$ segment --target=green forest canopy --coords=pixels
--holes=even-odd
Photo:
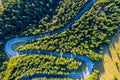
[[[69,58],[57,57],[50,55],[35,54],[32,54],[28,55],[24,55],[13,57],[9,60],[10,61],[5,63],[7,67],[5,71],[2,72],[2,76],[4,77],[1,77],[5,80],[17,80],[24,76],[28,74],[32,74],[31,75],[37,72],[39,73],[54,74],[67,74],[73,71],[78,69],[78,67],[80,67],[82,63],[81,61],[76,60],[73,58]]]
[[[99,54],[99,51],[104,49],[104,46],[106,46],[110,44],[110,40],[113,35],[117,32],[118,25],[120,24],[120,4],[119,6],[120,1],[113,0],[109,0],[111,1],[103,2],[104,3],[96,2],[96,3],[93,7],[84,14],[83,15],[83,16],[74,23],[71,28],[68,29],[59,34],[55,34],[51,36],[46,36],[42,38],[39,38],[35,40],[30,41],[26,44],[17,48],[17,50],[35,49],[47,50],[51,50],[57,52],[63,53],[68,52],[70,52],[74,54],[78,53],[84,55],[88,56],[89,57],[93,60],[97,60],[101,58],[101,54]]]
[[[103,49],[105,45],[109,45],[111,37],[116,33],[118,26],[120,23],[120,1],[118,0],[111,0],[100,2],[100,0],[97,0],[95,4],[91,8],[91,9],[86,12],[83,16],[72,25],[72,28],[68,29],[61,33],[50,36],[48,36],[32,41],[29,42],[23,46],[17,48],[18,50],[33,49],[52,50],[58,52],[64,53],[65,52],[70,52],[74,54],[79,53],[83,55],[85,55],[89,57],[93,60],[97,60],[101,58],[101,54],[99,54],[99,51]],[[11,39],[15,36],[25,36],[39,34],[55,30],[62,27],[68,23],[85,5],[88,1],[89,0],[57,0],[59,1],[53,0],[41,0],[41,2],[38,0],[8,0],[10,1],[6,3],[2,12],[2,14],[0,14],[0,27],[1,25],[0,32],[0,39],[1,37],[0,44],[0,53],[3,53],[3,55],[0,55],[0,59],[1,63],[6,57],[3,51],[3,47],[5,43],[5,42],[8,38]],[[3,65],[4,70],[2,69],[3,73],[0,74],[0,76],[4,76],[4,79],[8,79],[8,78],[12,79],[19,78],[27,74],[29,74],[32,72],[28,69],[32,68],[33,71],[40,70],[38,69],[42,70],[43,69],[39,67],[39,63],[39,61],[35,63],[36,60],[41,58],[38,57],[43,57],[42,55],[20,55],[22,56],[12,58],[7,62],[5,62],[6,66],[4,65]],[[72,65],[77,65],[74,67],[76,68],[69,70],[71,71],[75,69],[82,64],[80,63],[82,62],[77,62],[77,64],[73,62]],[[62,58],[65,62],[66,60],[71,62],[76,60],[70,59],[64,59]],[[38,65],[38,68],[37,66],[34,70],[34,66],[30,67],[30,66],[34,64]],[[53,56],[52,55],[50,61],[53,59],[61,59],[59,58],[53,58]],[[71,64],[65,64],[66,67],[70,65],[71,65]],[[24,56],[24,58],[27,61],[23,61],[23,58]],[[20,70],[20,69],[22,65],[23,70]],[[50,56],[45,57],[50,59]],[[24,64],[19,63],[19,62],[23,62]],[[4,74],[9,74],[5,76]],[[22,76],[16,77],[19,75],[20,75]],[[21,74],[23,73],[26,73],[22,75]],[[34,58],[37,56],[38,58]],[[50,64],[54,63],[50,62]],[[43,59],[39,60],[42,61]],[[29,66],[29,68],[26,67]],[[30,62],[31,64],[28,63]],[[1,72],[1,67],[0,70]]]

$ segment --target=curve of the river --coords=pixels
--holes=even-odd
[[[8,41],[5,46],[5,51],[8,56],[14,56],[19,55],[25,53],[40,53],[48,55],[52,55],[51,54],[54,56],[58,56],[57,57],[61,56],[59,52],[48,51],[36,50],[27,50],[19,51],[19,52],[12,49],[12,46],[14,46],[14,44],[19,43],[30,40],[45,37],[43,36],[51,35],[62,32],[63,31],[68,28],[70,28],[73,23],[82,16],[83,13],[85,12],[94,4],[95,0],[90,0],[82,10],[72,19],[70,23],[69,23],[65,26],[61,28],[54,31],[48,32],[40,35],[32,36],[25,37],[19,38],[15,38]],[[64,53],[62,56],[66,58],[70,58],[71,56],[75,59],[77,59],[86,63],[87,67],[86,68],[83,72],[77,73],[73,72],[69,74],[65,75],[51,74],[46,74],[36,73],[32,75],[27,75],[21,78],[21,80],[24,80],[29,79],[35,77],[43,77],[41,76],[51,77],[55,76],[56,77],[61,77],[59,76],[64,77],[78,78],[82,78],[87,76],[91,73],[93,68],[93,64],[91,60],[88,58],[84,56],[77,54],[78,55],[74,55],[70,53]]]

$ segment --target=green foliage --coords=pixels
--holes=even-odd
[[[67,23],[84,7],[85,3],[87,3],[88,0],[53,0],[8,0],[6,3],[6,0],[2,0],[5,1],[4,7],[2,11],[0,11],[0,63],[1,61],[0,65],[2,65],[2,61],[3,62],[6,60],[7,56],[3,50],[5,44],[8,40],[13,38],[16,37],[26,36],[32,34],[30,35],[38,34],[46,32],[48,32],[48,30],[53,31],[51,30],[57,29],[64,26]],[[50,24],[47,24],[48,23]]]
[[[81,64],[81,62],[79,61],[74,60],[73,58],[69,58],[57,57],[50,55],[34,54],[30,55],[32,54],[28,55],[24,55],[13,57],[6,63],[7,65],[7,67],[5,71],[4,70],[4,75],[3,79],[6,80],[10,79],[11,80],[18,80],[18,78],[19,78],[26,75],[30,74],[31,75],[37,72],[39,73],[54,74],[67,74],[77,69]]]
[[[56,0],[40,0],[42,1],[36,0],[10,0],[5,4],[4,9],[2,12],[2,15],[0,17],[1,18],[0,22],[3,22],[0,24],[2,28],[1,28],[3,32],[2,33],[6,34],[10,33],[11,34],[19,34],[20,36],[26,35],[33,35],[47,32],[52,31],[61,27],[62,27],[68,23],[84,6],[85,4],[88,0]],[[3,31],[4,29],[5,31],[5,32]],[[20,33],[22,34],[20,35],[19,33]],[[16,31],[20,31],[18,32]]]
[[[58,29],[66,25],[68,25],[66,24],[72,20],[70,19],[73,19],[77,14],[85,5],[88,1],[89,0],[61,0],[60,3],[60,7],[55,9],[56,13],[56,14],[52,16],[52,17],[51,19],[49,15],[41,19],[39,23],[38,29],[34,29],[36,30],[32,32],[34,34],[43,33],[52,31],[56,29]]]
[[[78,20],[74,23],[70,29],[66,30],[60,34],[58,34],[48,37],[50,36],[47,36],[43,38],[38,39],[38,40],[30,43],[35,44],[35,50],[38,47],[41,49],[45,50],[45,49],[58,51],[63,53],[69,51],[73,53],[78,53],[84,54],[88,56],[93,59],[94,57],[96,60],[97,56],[98,58],[101,57],[97,54],[94,53],[98,53],[99,50],[110,43],[110,39],[111,37],[116,31],[118,27],[120,18],[119,19],[120,6],[118,4],[119,1],[108,1],[103,3],[97,2],[96,3],[96,4]],[[51,49],[50,47],[53,47],[54,44],[55,47]],[[51,44],[52,46],[50,46]],[[37,45],[38,43],[38,46]]]
[[[27,43],[23,46],[17,48],[17,50],[36,49],[46,50],[50,50],[61,53],[70,52],[74,54],[78,53],[82,55],[86,55],[87,56],[93,60],[97,60],[101,58],[101,54],[98,54],[100,50],[104,48],[105,45],[109,45],[110,41],[110,38],[114,35],[117,30],[118,26],[120,23],[120,1],[118,0],[98,0],[92,8],[88,11],[78,20],[73,24],[71,28],[66,30],[59,34],[55,34],[51,36],[48,36],[31,41]],[[0,49],[3,49],[4,41],[13,37],[14,36],[32,35],[39,34],[55,30],[61,28],[71,21],[71,20],[85,5],[88,1],[89,0],[40,0],[9,0],[5,5],[3,10],[0,14],[0,39],[1,37],[0,44]],[[0,79],[6,79],[4,80],[12,79],[10,80],[18,79],[28,74],[32,75],[36,72],[42,73],[46,73],[51,74],[51,73],[58,74],[67,74],[77,69],[81,64],[81,62],[79,62],[71,58],[70,59],[62,58],[63,57],[58,58],[53,56],[41,55],[23,55],[18,57],[14,57],[10,59],[10,61],[3,64],[2,63],[6,59],[3,51],[0,50],[2,54],[2,56],[0,53],[0,59],[1,63],[2,67],[0,69],[1,74],[0,75]],[[97,75],[98,71],[94,70],[94,71],[89,78],[84,79],[86,80],[97,80]],[[44,80],[43,78],[40,79]],[[54,79],[53,77],[52,80]],[[66,79],[68,78],[63,78]]]
[[[85,80],[98,80],[98,75],[99,71],[97,70],[93,70],[93,71],[89,77],[88,75],[88,78],[83,79]]]
[[[98,75],[99,71],[97,70],[93,70],[93,72],[86,78],[81,79],[83,78],[79,79],[81,78],[78,79],[76,78],[77,79],[69,78],[48,78],[44,77],[40,78],[35,77],[37,78],[32,78],[32,80],[98,80]]]
[[[7,63],[5,61],[2,65],[1,67],[0,65],[0,80],[2,80],[4,76],[4,73],[7,67]]]
[[[114,75],[114,80],[118,80],[119,79],[115,76]]]
[[[0,25],[3,27],[0,29],[6,30],[6,33],[13,33],[11,34],[17,33],[15,32],[19,30],[22,31],[20,30],[24,31],[23,28],[24,28],[28,29],[26,28],[31,27],[31,29],[37,26],[38,26],[39,20],[48,14],[53,14],[52,11],[53,13],[59,1],[57,0],[58,1],[54,0],[40,0],[42,1],[38,0],[8,0],[8,2],[6,2],[4,6],[4,10],[2,11],[2,15],[0,17],[1,20],[0,21],[1,22]],[[5,32],[4,33],[5,35]]]
[[[111,37],[114,35],[117,30],[120,20],[120,5],[117,4],[118,1],[109,1],[102,3],[98,2],[88,11],[78,20],[72,25],[72,28],[66,30],[59,34],[55,34],[51,36],[46,36],[42,38],[39,38],[36,40],[29,42],[24,46],[18,48],[19,50],[30,49],[37,49],[46,50],[50,50],[62,53],[69,52],[73,53],[74,54],[79,53],[83,55],[85,55],[89,57],[93,60],[97,60],[101,58],[101,54],[98,54],[101,49],[106,45],[109,45]]]

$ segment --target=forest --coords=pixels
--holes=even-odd
[[[59,34],[55,34],[51,36],[46,36],[42,38],[38,38],[38,39],[27,42],[26,44],[17,48],[17,50],[37,49],[43,50],[47,50],[54,51],[62,53],[70,52],[74,54],[78,54],[77,53],[88,56],[89,57],[93,60],[98,60],[103,57],[99,53],[99,51],[103,50],[106,45],[107,47],[110,43],[110,40],[113,35],[115,35],[116,30],[117,31],[119,23],[120,23],[120,18],[117,16],[120,16],[120,4],[119,6],[120,1],[110,0],[110,1],[102,3],[97,3],[79,19],[72,25],[72,27],[66,30]]]
[[[32,35],[39,34],[46,32],[47,32],[48,29],[49,31],[48,27],[53,30],[59,28],[63,26],[71,20],[84,6],[87,2],[87,0],[68,0],[40,0],[42,1],[36,0],[9,0],[6,2],[3,1],[5,3],[2,10],[0,10],[0,27],[1,25],[0,32],[0,54],[1,52],[0,59],[0,65],[2,65],[2,61],[3,62],[7,60],[8,60],[7,56],[6,56],[4,51],[3,49],[5,44],[7,40],[17,37]],[[51,22],[50,27],[47,25],[46,24],[46,19],[49,19],[49,22]],[[53,18],[57,20],[58,19],[60,19],[59,22],[53,23],[56,20],[53,20]],[[66,14],[67,13],[64,11],[70,12]],[[77,5],[81,7],[79,7],[75,6]],[[64,24],[63,21],[66,21]],[[65,5],[69,3],[69,5]],[[44,26],[43,25],[46,25],[46,27]],[[71,5],[73,6],[71,7],[70,7]],[[57,23],[58,23],[60,24],[58,25]],[[2,6],[2,1],[1,3]],[[67,17],[70,16],[69,18]],[[42,24],[42,27],[39,26],[41,26]],[[71,4],[75,4],[73,5]],[[43,7],[45,8],[42,8]],[[69,7],[71,8],[68,8]],[[51,27],[53,28],[50,28]]]
[[[72,58],[57,57],[52,55],[45,55],[41,53],[34,53],[36,54],[30,53],[25,53],[21,55],[9,57],[8,56],[5,51],[5,45],[7,41],[16,38],[17,38],[40,35],[46,33],[55,31],[60,29],[68,25],[83,8],[87,6],[85,5],[91,1],[92,0],[9,0],[5,0],[4,4],[0,4],[0,80],[18,80],[26,76],[30,75],[34,75],[35,73],[46,74],[55,74],[66,75],[72,72],[78,71],[78,69],[82,67],[85,63],[82,61]],[[111,44],[111,40],[116,33],[119,32],[120,20],[120,1],[118,0],[95,0],[95,3],[78,19],[73,23],[71,27],[64,30],[62,32],[51,35],[47,35],[43,37],[35,39],[28,41],[23,45],[19,46],[16,47],[16,51],[33,50],[52,51],[61,53],[61,55],[66,53],[70,53],[74,55],[78,55],[76,54],[82,55],[93,61],[93,64],[96,64],[96,62],[102,60],[104,55],[105,54],[101,53],[107,47]],[[98,80],[100,76],[100,70],[96,69],[95,65],[90,75],[85,78],[77,78],[75,79],[82,80]],[[56,78],[52,77],[48,79],[47,77],[37,77],[32,79],[33,80],[73,80],[73,78],[68,78],[70,77],[64,78]],[[119,61],[115,61],[114,65],[116,65],[118,71],[120,72],[120,65]],[[114,48],[118,49],[117,56],[120,60],[119,47]],[[118,77],[114,76],[114,80],[118,80]],[[120,44],[115,44],[115,46],[117,46]]]
[[[96,80],[98,79],[98,75],[99,71],[98,70],[94,70],[88,78],[84,78],[84,80]],[[47,80],[45,79],[50,80],[74,80],[71,78],[49,78],[43,77],[41,78],[34,78],[31,80]],[[83,80],[83,79],[76,78],[79,80]]]
[[[4,77],[1,77],[5,80],[17,80],[24,76],[28,74],[32,74],[31,75],[38,72],[39,73],[54,74],[67,74],[73,71],[78,69],[79,66],[81,66],[82,62],[77,60],[75,60],[72,58],[66,58],[60,57],[58,58],[54,56],[50,55],[34,54],[32,55],[23,55],[19,57],[15,56],[17,57],[13,57],[8,61],[10,62],[3,63],[7,66],[8,66],[2,75]],[[24,59],[21,59],[22,58]]]
[[[32,1],[26,0],[8,0],[7,4],[4,6],[4,10],[2,11],[2,15],[0,15],[1,29],[1,31],[4,31],[4,28],[6,32],[2,32],[2,33],[7,34],[16,34],[18,30],[19,31],[21,32],[21,35],[26,35],[24,36],[39,34],[52,31],[56,29],[60,28],[67,24],[80,10],[84,7],[88,0],[56,0],[40,0],[42,1],[36,0],[30,0]],[[49,21],[49,25],[48,23]]]
[[[3,0],[1,1],[1,5],[2,5],[2,1],[5,3],[2,10],[0,10],[0,27],[1,25],[0,32],[0,54],[1,52],[0,59],[0,67],[4,61],[8,60],[7,55],[5,55],[5,53],[3,49],[6,42],[6,41],[15,37],[18,37],[32,35],[44,33],[51,29],[51,31],[58,28],[62,27],[67,23],[84,7],[88,0],[70,0],[40,0],[42,1],[36,0]],[[48,25],[46,25],[47,21],[46,23],[47,18],[49,22],[52,22]],[[55,20],[58,20],[59,18],[59,21],[55,22]],[[65,5],[68,4],[69,2],[69,5]],[[79,7],[75,6],[78,5]],[[72,6],[71,8],[71,4]],[[42,8],[43,7],[45,8]],[[66,11],[68,12],[65,12]],[[44,25],[46,26],[43,26]],[[52,26],[49,26],[50,25]]]

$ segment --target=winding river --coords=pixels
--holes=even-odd
[[[15,56],[26,53],[32,53],[30,54],[35,53],[41,53],[46,55],[50,55],[52,54],[53,56],[57,56],[57,57],[61,56],[59,52],[48,51],[46,50],[47,51],[37,50],[27,50],[19,51],[19,52],[12,49],[12,47],[15,45],[13,44],[22,43],[26,41],[28,41],[34,39],[41,38],[45,36],[51,35],[62,32],[63,31],[68,28],[70,28],[73,23],[82,16],[83,13],[84,15],[84,11],[85,12],[94,4],[95,0],[90,0],[80,12],[72,19],[70,23],[69,23],[65,26],[56,30],[42,34],[41,35],[31,36],[19,38],[15,38],[8,41],[5,46],[5,51],[8,56]],[[84,56],[78,54],[74,55],[71,53],[64,53],[62,56],[66,58],[69,58],[74,57],[72,58],[77,59],[86,63],[86,67],[84,71],[83,72],[75,73],[77,72],[72,72],[66,75],[50,74],[42,74],[37,72],[32,75],[27,75],[21,78],[21,80],[32,79],[30,78],[39,77],[66,77],[77,78],[81,78],[86,77],[91,73],[93,68],[93,64],[91,60],[88,58]]]

